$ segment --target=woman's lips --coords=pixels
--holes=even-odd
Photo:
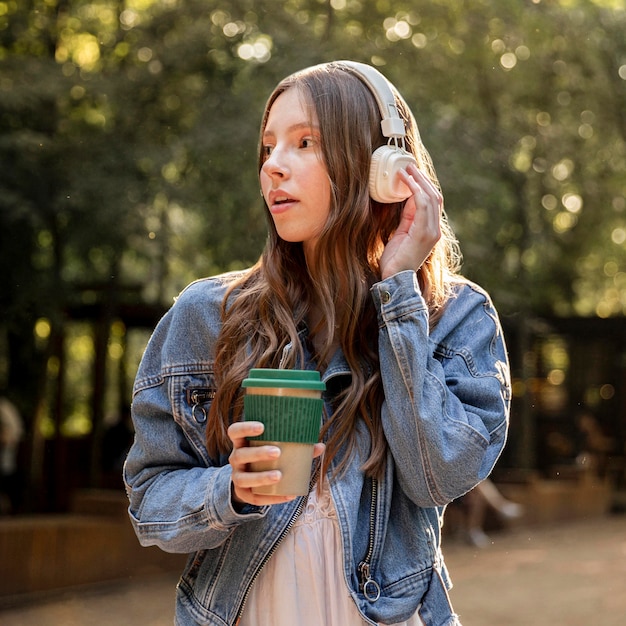
[[[295,205],[298,201],[283,192],[277,191],[271,193],[269,197],[269,209],[274,214],[285,212]]]

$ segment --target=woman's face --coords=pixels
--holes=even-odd
[[[260,173],[261,189],[279,236],[287,242],[302,242],[306,254],[311,253],[329,215],[331,198],[331,186],[327,170],[322,157],[320,142],[320,132],[315,112],[298,89],[292,87],[280,94],[271,106],[262,139],[264,160]]]

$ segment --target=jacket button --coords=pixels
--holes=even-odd
[[[391,299],[391,295],[389,291],[383,291],[381,294],[381,300],[383,304],[387,304]]]

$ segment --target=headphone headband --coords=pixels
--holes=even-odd
[[[367,86],[375,98],[379,108],[381,116],[381,128],[383,135],[388,138],[402,138],[406,137],[405,123],[398,113],[395,97],[389,82],[385,76],[373,67],[366,64],[353,61],[344,60],[336,63],[341,67],[344,67],[356,74]]]

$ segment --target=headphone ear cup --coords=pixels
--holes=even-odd
[[[413,156],[400,148],[385,145],[380,147],[373,153],[370,167],[369,190],[371,198],[381,203],[391,203],[400,202],[410,197],[411,192],[398,176],[399,171],[406,168],[410,163],[417,164]]]

